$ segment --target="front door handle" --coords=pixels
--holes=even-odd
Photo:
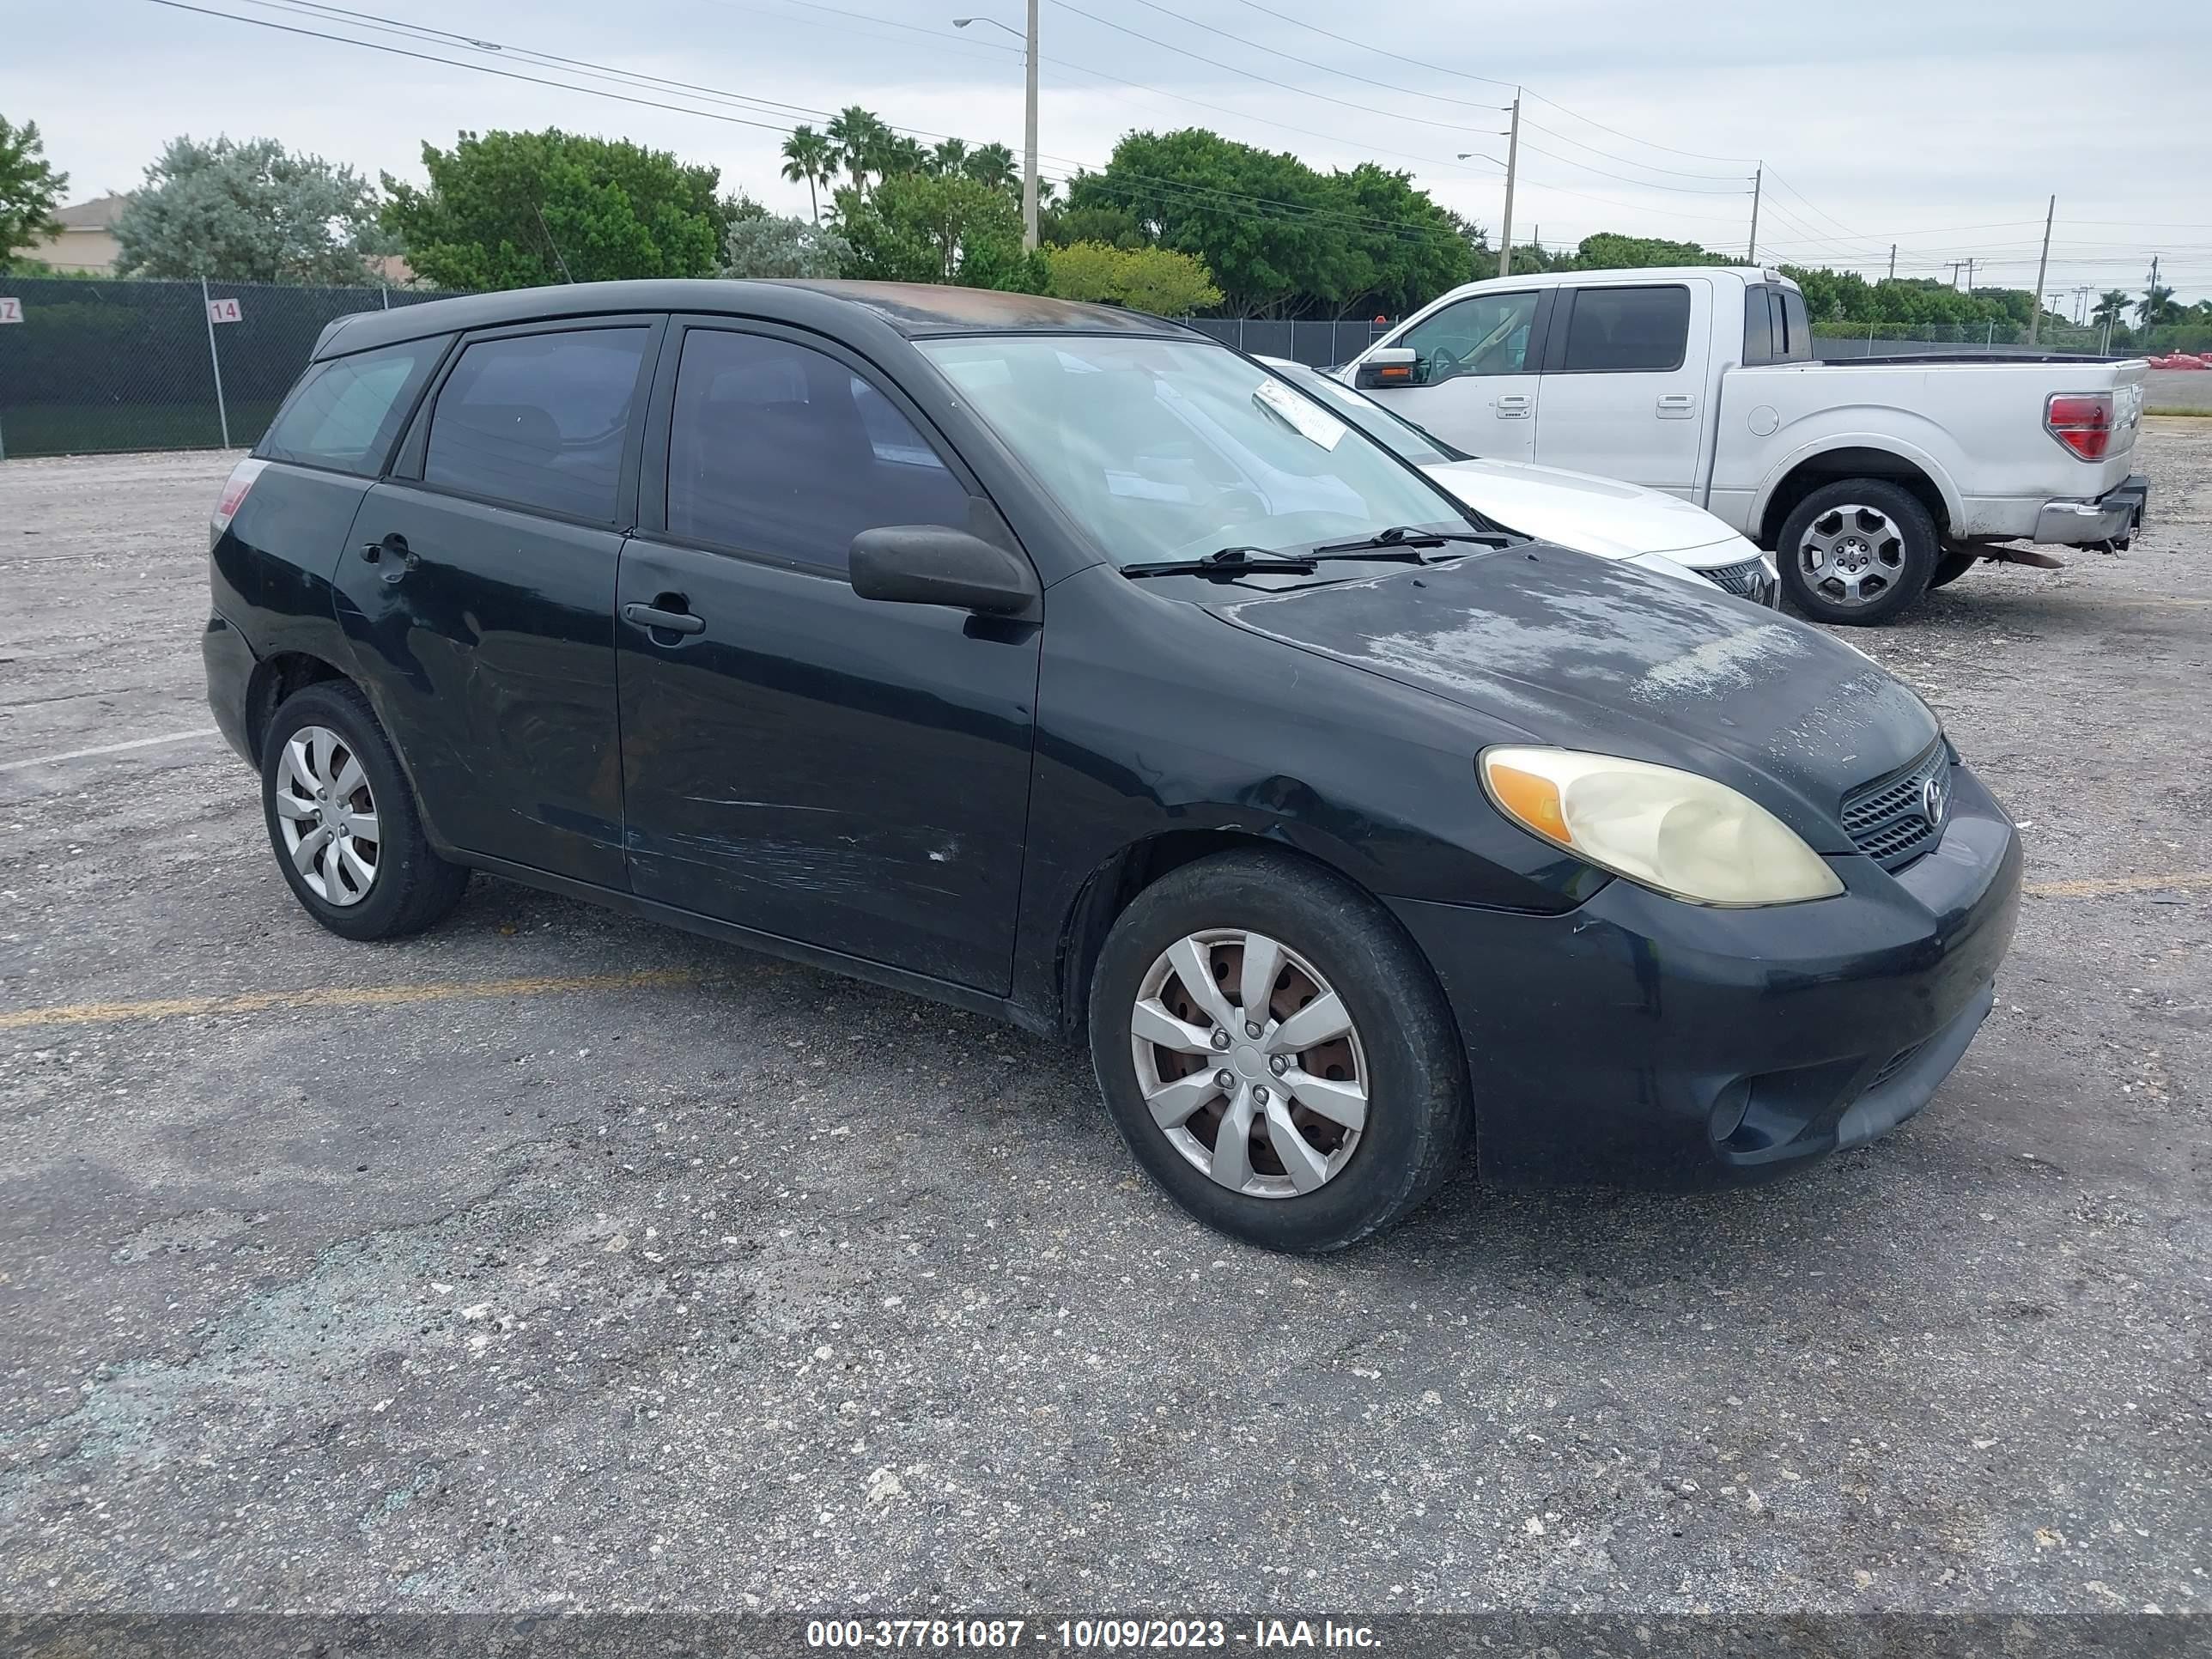
[[[1692,394],[1665,394],[1657,398],[1657,413],[1660,418],[1686,418],[1695,410],[1696,398]]]
[[[1532,411],[1532,398],[1525,394],[1504,394],[1496,399],[1496,411],[1500,419],[1528,418]]]
[[[397,567],[383,572],[386,582],[397,581],[403,574],[419,568],[420,557],[411,551],[404,537],[395,532],[377,541],[367,542],[361,546],[361,556],[364,561],[374,564],[382,563],[388,556]]]
[[[650,630],[664,630],[686,635],[702,634],[707,625],[703,618],[687,611],[672,611],[639,603],[629,603],[622,607],[623,619],[635,626]]]

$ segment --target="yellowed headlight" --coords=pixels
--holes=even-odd
[[[1741,793],[1701,775],[1628,759],[1559,749],[1504,746],[1483,751],[1480,771],[1491,799],[1515,823],[1601,867],[1678,899],[1707,905],[1748,907],[1798,902],[1835,896],[1845,890],[1833,871],[1787,825]]]

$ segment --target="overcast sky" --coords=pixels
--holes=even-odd
[[[1741,248],[1748,236],[1753,163],[1768,165],[1758,242],[1761,258],[1881,270],[1894,240],[1899,274],[1948,276],[1950,261],[1977,258],[1977,278],[2014,287],[2031,284],[2047,196],[2059,198],[2047,290],[2142,287],[2152,253],[2185,301],[2212,295],[2212,3],[2154,0],[2106,10],[2068,0],[1861,0],[1856,5],[1567,0],[1478,5],[1425,0],[1042,0],[1042,163],[1048,176],[1103,162],[1122,131],[1200,125],[1328,167],[1370,159],[1409,171],[1440,200],[1498,232],[1510,83],[1526,85],[1516,235],[1559,246],[1605,228]],[[972,7],[1019,27],[1022,0],[349,0],[355,16],[303,16],[286,0],[193,0],[252,24],[136,0],[15,7],[0,31],[0,114],[37,120],[76,199],[134,186],[160,143],[174,134],[265,136],[365,169],[420,177],[420,142],[450,144],[458,129],[555,125],[640,141],[720,167],[724,180],[783,210],[805,211],[805,190],[780,179],[776,130],[858,101],[905,131],[1022,144],[1021,60],[1016,38],[981,24],[955,31],[950,17]],[[757,101],[627,86],[627,93],[717,112],[722,120],[512,80],[264,27],[276,22],[607,90],[609,83],[450,41],[431,46],[361,21],[417,24]]]

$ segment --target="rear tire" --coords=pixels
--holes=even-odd
[[[1141,892],[1115,923],[1092,975],[1088,1025],[1094,1066],[1110,1115],[1137,1161],[1189,1214],[1214,1229],[1267,1249],[1335,1251],[1404,1218],[1456,1168],[1468,1139],[1471,1115],[1464,1060],[1449,1006],[1425,959],[1374,900],[1328,872],[1283,854],[1224,853],[1179,868]],[[1245,1020],[1247,972],[1262,1006],[1257,1019]]]
[[[264,744],[262,793],[266,824],[280,872],[307,912],[331,932],[355,940],[391,939],[420,932],[443,918],[459,902],[470,872],[438,857],[428,842],[410,786],[364,694],[349,681],[314,683],[286,700],[272,716]]]
[[[1786,517],[1777,547],[1777,562],[1784,591],[1796,608],[1817,622],[1844,625],[1876,625],[1888,621],[1922,598],[1936,571],[1940,551],[1937,530],[1926,506],[1903,487],[1881,479],[1852,478],[1823,486],[1810,494]]]

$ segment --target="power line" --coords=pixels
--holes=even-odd
[[[1307,58],[1255,41],[1209,24],[1201,23],[1152,0],[1135,0],[1151,10],[1225,40],[1294,63],[1382,89],[1488,112],[1504,112],[1504,106],[1480,104],[1373,79],[1336,66]]]

